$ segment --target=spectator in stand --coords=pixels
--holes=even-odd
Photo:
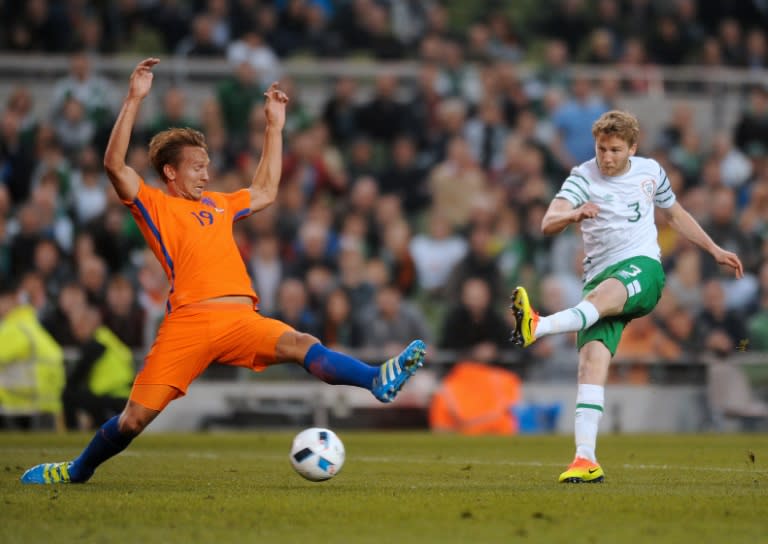
[[[182,128],[187,127],[196,129],[200,129],[198,121],[187,115],[187,96],[184,90],[179,87],[174,86],[165,91],[162,98],[162,109],[149,123],[146,130],[146,140],[149,141],[151,137],[160,132],[169,128],[178,127]]]
[[[163,41],[165,47],[165,51],[171,52],[176,50],[179,44],[187,34],[190,27],[191,15],[190,7],[185,2],[171,1],[165,1],[153,4],[147,11],[146,15],[148,23],[155,29]]]
[[[741,26],[738,21],[732,18],[725,18],[720,23],[718,29],[718,35],[724,60],[727,65],[733,67],[742,67],[746,65],[746,53],[744,45]]]
[[[321,333],[321,326],[319,318],[310,308],[308,302],[308,293],[305,285],[301,280],[294,278],[287,278],[281,284],[278,291],[278,299],[276,312],[271,317],[289,324],[294,327],[301,327],[301,330],[318,337]]]
[[[669,154],[669,161],[680,170],[684,177],[686,187],[700,184],[704,175],[705,155],[701,138],[694,125],[684,128],[679,144],[674,146],[668,150]],[[711,183],[710,187],[721,184],[720,174],[719,169],[716,163],[712,173],[717,178],[715,183]]]
[[[525,53],[523,36],[518,31],[515,24],[508,15],[502,9],[497,9],[489,14],[488,26],[490,33],[490,41],[489,45],[491,58],[512,63],[516,63],[521,61]]]
[[[433,2],[424,2],[409,0],[396,0],[391,3],[391,8],[392,30],[398,40],[407,48],[413,50],[417,44],[419,39],[424,35],[427,24],[427,13]]]
[[[7,28],[7,35],[3,41],[7,43],[8,49],[19,52],[57,52],[65,50],[69,44],[72,37],[70,23],[66,19],[64,10],[55,9],[46,1],[31,1],[20,3],[8,3],[3,11],[8,20],[3,22],[3,26]]]
[[[85,290],[77,281],[71,280],[63,285],[54,300],[55,302],[41,318],[42,324],[58,343],[63,346],[72,346],[77,343],[72,328],[72,316],[87,304],[87,298]]]
[[[145,324],[143,333],[144,345],[142,350],[145,354],[149,349],[159,327],[167,312],[167,298],[169,290],[168,281],[162,266],[149,249],[145,249],[140,253],[139,260],[140,264],[137,273],[138,284],[137,289],[137,301],[145,316]]]
[[[328,127],[333,142],[343,148],[347,145],[358,132],[357,106],[355,99],[357,88],[357,83],[353,78],[346,76],[341,76],[334,82],[333,91],[324,104],[322,118]]]
[[[347,292],[342,288],[336,288],[328,294],[325,303],[322,318],[322,333],[320,338],[323,343],[331,349],[360,347],[362,334],[362,327],[353,316],[351,300]]]
[[[268,232],[259,235],[254,245],[254,251],[248,262],[249,275],[253,278],[253,286],[255,291],[259,293],[259,310],[266,315],[272,315],[276,309],[277,292],[283,275],[283,262],[280,255],[279,241],[275,234]]]
[[[749,94],[747,107],[739,119],[736,126],[734,140],[737,146],[742,150],[749,153],[757,146],[768,147],[768,86],[758,86],[752,88]]]
[[[568,51],[578,51],[583,39],[588,33],[590,27],[587,6],[585,0],[561,0],[555,8],[546,12],[547,16],[543,17],[539,26],[546,36],[555,37],[564,41]]]
[[[700,251],[695,248],[689,246],[675,255],[672,268],[668,275],[666,288],[672,294],[679,304],[695,313],[699,311],[702,305],[702,256]]]
[[[589,64],[607,66],[613,65],[617,59],[616,50],[618,49],[615,43],[617,39],[608,29],[601,27],[592,31],[590,35],[587,50],[583,57],[584,63]]]
[[[734,147],[731,135],[725,131],[718,131],[713,136],[711,146],[711,152],[710,157],[717,162],[720,177],[724,184],[737,190],[745,184],[752,175],[752,164],[746,155],[739,148]]]
[[[122,342],[109,328],[103,325],[98,310],[92,307],[85,307],[73,315],[73,327],[78,343],[80,355],[68,375],[62,398],[66,428],[70,430],[90,430],[101,425],[110,418],[122,412],[131,390],[135,372],[133,355],[129,347]],[[89,418],[88,425],[80,425],[80,411]]]
[[[459,98],[471,104],[478,104],[483,98],[480,80],[477,68],[465,61],[462,43],[455,39],[446,39],[443,44],[442,59],[437,84],[438,91],[442,96]]]
[[[306,6],[305,19],[306,28],[297,45],[298,53],[323,58],[335,58],[342,57],[344,52],[342,36],[331,25],[331,21],[328,12],[318,3],[313,2]]]
[[[336,269],[334,257],[336,252],[335,236],[329,227],[317,221],[308,221],[301,227],[295,246],[295,257],[286,271],[287,276],[304,280],[308,271],[312,266],[319,265],[329,267],[332,271]]]
[[[702,44],[706,38],[706,31],[698,17],[698,4],[696,0],[676,0],[675,5],[675,15],[678,24],[681,30],[681,35],[686,47],[690,51],[694,51],[701,48]]]
[[[496,301],[504,299],[508,296],[504,289],[504,285],[498,261],[498,256],[494,251],[492,232],[487,226],[476,226],[469,232],[469,246],[467,254],[454,267],[447,281],[445,290],[446,300],[450,302],[455,302],[459,300],[462,285],[468,278],[475,277],[482,278],[490,286],[492,299]]]
[[[65,282],[69,280],[71,276],[71,271],[60,249],[52,239],[41,239],[34,248],[34,256],[33,269],[40,277],[44,284],[47,296],[50,301],[54,301]]]
[[[221,43],[217,41],[216,34],[216,19],[207,13],[195,15],[192,21],[191,26],[191,33],[180,41],[175,51],[176,56],[189,58],[202,57],[225,57],[225,50]]]
[[[50,313],[52,302],[46,291],[44,279],[40,273],[32,269],[23,275],[19,283],[20,288],[24,295],[24,302],[33,307],[37,316],[40,317]]]
[[[365,24],[366,17],[374,5],[374,0],[351,0],[353,1],[341,3],[334,18],[334,24],[331,26],[340,33],[344,46],[347,51],[357,53],[366,48],[370,37]]]
[[[347,293],[352,307],[351,311],[354,319],[358,319],[362,310],[372,304],[375,294],[375,286],[369,279],[366,266],[366,260],[358,247],[343,247],[338,258],[339,268],[339,287]],[[383,262],[378,260],[385,268],[385,273],[388,279],[388,272]]]
[[[6,188],[13,204],[21,204],[29,196],[29,181],[35,166],[34,149],[23,137],[22,126],[23,119],[20,112],[8,108],[0,113],[0,184]]]
[[[616,350],[614,357],[616,361],[630,363],[631,365],[628,369],[624,369],[628,375],[623,376],[624,380],[634,383],[646,384],[649,380],[649,365],[661,361],[677,360],[681,353],[680,346],[667,335],[654,321],[651,315],[646,315],[632,321],[626,326]]]
[[[763,240],[768,239],[768,172],[766,172],[760,177],[756,178],[751,182],[747,205],[741,211],[739,221],[739,229],[748,236],[757,242],[758,239]]]
[[[702,345],[707,352],[712,353],[719,357],[725,357],[735,352],[738,347],[748,340],[746,326],[742,312],[738,310],[728,310],[725,290],[719,280],[711,279],[704,284],[703,291],[703,309],[699,314],[697,319],[701,328]]]
[[[393,34],[387,9],[375,3],[373,3],[364,21],[365,28],[368,34],[368,40],[366,48],[376,60],[383,61],[390,61],[401,60],[405,55],[405,51],[401,43]]]
[[[439,72],[437,65],[430,62],[425,62],[419,66],[414,88],[409,99],[406,103],[407,112],[405,122],[408,134],[415,139],[421,155],[426,156],[428,151],[436,146],[439,130],[438,109],[442,99],[437,88],[437,83]],[[422,158],[421,162],[425,162]]]
[[[759,290],[758,299],[751,310],[746,323],[749,342],[747,348],[753,350],[764,352],[768,351],[768,261],[763,261],[760,267],[758,278],[759,278]]]
[[[400,135],[394,140],[391,152],[391,159],[380,175],[380,184],[381,193],[385,195],[390,194],[396,195],[401,201],[404,211],[409,218],[414,218],[423,211],[430,202],[431,198],[428,192],[426,181],[427,171],[418,162],[416,143],[411,135]]]
[[[64,363],[62,350],[60,346],[41,325],[35,313],[35,308],[24,301],[23,293],[18,284],[12,281],[0,284],[0,409],[4,413],[12,415],[16,413],[21,415],[19,423],[22,428],[32,426],[33,418],[39,415],[57,418],[62,410],[60,397],[64,384]]]
[[[7,219],[4,213],[0,213],[0,284],[11,280],[11,266],[10,247],[8,242],[7,229]]]
[[[411,238],[411,231],[407,221],[400,219],[387,224],[383,230],[383,245],[379,256],[386,262],[390,269],[393,282],[401,291],[404,296],[412,296],[416,290],[416,268],[408,246]]]
[[[282,73],[282,68],[279,58],[264,40],[262,35],[252,28],[246,31],[240,38],[230,43],[227,47],[226,55],[229,63],[235,68],[245,61],[250,64],[256,73],[261,86],[266,87],[270,82],[280,80]]]
[[[590,138],[592,123],[602,114],[607,111],[608,107],[601,97],[594,95],[591,82],[585,77],[579,75],[573,79],[570,87],[571,97],[553,112],[553,122],[558,132],[568,165],[564,163],[563,168],[569,169],[590,159],[594,154],[594,147]]]
[[[466,58],[468,62],[479,63],[488,63],[491,59],[491,46],[490,39],[491,37],[490,30],[487,24],[478,21],[471,24],[467,30]]]
[[[137,303],[136,290],[130,280],[125,275],[115,274],[108,279],[106,290],[105,305],[102,310],[103,318],[103,324],[131,349],[137,350],[142,348],[144,344],[145,312]]]
[[[680,144],[684,133],[692,126],[696,130],[695,123],[694,111],[691,105],[684,101],[674,103],[669,117],[669,121],[662,125],[660,132],[656,138],[655,146],[660,148],[669,149]]]
[[[747,33],[745,40],[745,64],[748,69],[756,71],[764,70],[768,69],[768,38],[764,30],[759,28],[752,28]]]
[[[385,352],[395,345],[402,345],[402,338],[410,338],[416,334],[421,338],[428,338],[432,336],[426,328],[426,320],[417,307],[404,300],[400,290],[396,285],[390,284],[381,286],[376,294],[375,302],[361,312],[361,323],[365,324],[362,333],[362,346],[368,348],[374,348],[378,351]]]
[[[73,203],[74,213],[78,226],[84,226],[101,216],[106,211],[108,190],[107,180],[102,168],[95,168],[90,165],[85,165],[80,171],[78,176],[73,177],[73,189],[78,196]]]
[[[361,131],[376,142],[385,145],[388,149],[397,135],[401,133],[405,125],[406,107],[397,99],[398,80],[394,74],[382,73],[376,77],[374,94],[371,100],[362,104],[358,112],[357,121]]]
[[[322,131],[315,129],[308,129],[295,134],[291,139],[288,153],[284,156],[283,167],[283,178],[285,184],[293,184],[300,187],[307,201],[314,201],[329,195],[340,195],[346,188],[346,173],[334,162],[335,158],[324,146]]]
[[[504,147],[506,138],[509,131],[504,119],[501,106],[495,99],[491,98],[480,102],[475,116],[470,117],[465,125],[464,134],[473,156],[480,166],[487,172],[498,169],[504,162]]]
[[[655,20],[655,30],[652,37],[648,43],[648,48],[651,59],[656,63],[665,66],[673,66],[683,64],[686,58],[689,53],[687,44],[681,34],[681,30],[674,18],[670,15],[663,15]]]
[[[248,130],[248,125],[251,109],[262,100],[263,88],[259,80],[259,75],[248,62],[241,62],[234,70],[233,75],[228,77],[217,86],[216,93],[217,99],[221,112],[224,125],[229,135],[231,145],[236,148],[243,147]]]
[[[471,202],[467,195],[475,194],[486,191],[488,183],[485,174],[475,161],[465,139],[457,137],[449,142],[446,159],[437,165],[430,171],[428,182],[433,199],[434,209],[450,218],[454,227],[461,230],[467,227]]]
[[[110,81],[93,73],[90,58],[83,52],[76,52],[70,58],[70,65],[69,74],[55,83],[50,100],[50,114],[53,119],[58,118],[64,110],[67,101],[74,99],[84,107],[87,118],[94,123],[96,133],[101,132],[111,123],[115,109],[115,97],[118,96]]]
[[[438,105],[437,114],[437,124],[435,133],[431,141],[431,146],[427,151],[429,163],[433,165],[444,160],[448,153],[448,146],[452,139],[457,138],[463,138],[464,129],[468,113],[468,106],[463,100],[455,98],[443,99]]]
[[[640,37],[630,37],[625,40],[623,49],[617,63],[622,80],[622,87],[624,91],[631,93],[647,93],[655,88],[654,76],[657,70],[651,64],[648,58],[648,54],[646,45]]]
[[[755,278],[749,278],[757,269],[757,260],[756,244],[739,229],[736,217],[737,210],[734,190],[730,188],[723,186],[713,190],[710,195],[710,218],[705,228],[715,243],[721,246],[735,249],[744,259],[745,286]],[[704,279],[716,277],[728,277],[726,272],[720,269],[716,262],[705,255],[703,263],[703,275]],[[729,290],[728,302],[737,303],[745,300],[742,296],[736,298],[736,293]]]
[[[37,211],[32,204],[25,204],[18,212],[18,231],[10,237],[9,250],[12,276],[17,278],[34,267],[34,248],[44,237],[42,221]]]
[[[450,219],[440,212],[433,211],[428,219],[428,232],[416,234],[410,241],[410,250],[417,272],[417,278],[420,291],[429,297],[439,300],[444,296],[444,288],[454,267],[465,255],[467,251],[467,243],[464,237],[454,234]]]
[[[76,263],[77,265],[77,277],[79,282],[85,289],[89,304],[101,307],[105,300],[107,272],[107,268],[104,260],[97,256],[89,256]]]
[[[57,140],[62,147],[64,154],[69,161],[73,162],[81,150],[93,143],[96,134],[97,126],[87,115],[83,104],[73,97],[69,97],[65,100],[60,113],[53,121],[53,125]]]
[[[354,138],[350,146],[347,156],[347,168],[348,178],[353,181],[353,186],[356,185],[361,177],[371,177],[375,180],[378,179],[381,170],[379,157],[377,155],[373,141],[367,137],[359,136]]]
[[[508,324],[501,314],[495,310],[489,285],[484,278],[469,277],[462,283],[459,303],[450,309],[444,319],[441,328],[441,336],[438,347],[459,352],[458,358],[484,362],[493,362],[498,360],[499,352],[509,346]]]

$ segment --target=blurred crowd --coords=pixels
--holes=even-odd
[[[18,85],[4,101],[0,115],[0,281],[18,280],[44,326],[62,346],[77,346],[84,340],[74,329],[84,309],[98,309],[99,321],[139,354],[148,348],[164,312],[168,281],[110,186],[100,162],[127,81],[113,81],[93,72],[92,55],[139,52],[227,58],[232,72],[212,87],[201,108],[191,109],[184,87],[155,84],[158,113],[136,128],[127,161],[149,184],[161,185],[148,160],[146,145],[155,133],[171,126],[192,126],[206,134],[211,158],[211,190],[230,191],[247,186],[260,156],[265,122],[262,109],[263,89],[277,77],[290,97],[282,183],[277,204],[235,225],[234,234],[260,299],[260,310],[337,347],[395,351],[414,337],[425,337],[432,346],[473,360],[496,361],[509,349],[508,295],[517,283],[531,287],[537,308],[545,314],[574,304],[581,298],[581,240],[577,225],[554,239],[540,234],[541,217],[571,167],[594,156],[590,124],[625,93],[645,93],[648,82],[637,72],[622,78],[620,70],[594,81],[570,70],[572,62],[635,67],[688,63],[766,69],[768,13],[763,2],[563,0],[525,20],[511,18],[497,2],[478,2],[488,10],[456,31],[449,2],[394,0],[175,1],[141,0],[110,2],[34,0],[1,3],[0,42],[6,52],[70,52],[70,73],[52,86],[43,116],[26,87]],[[668,283],[657,311],[629,326],[616,357],[644,361],[690,361],[705,351],[722,357],[739,350],[768,349],[768,87],[749,88],[736,126],[711,134],[702,134],[691,106],[679,105],[658,133],[643,133],[639,153],[662,163],[681,202],[723,248],[737,252],[744,262],[746,278],[736,281],[661,221],[659,231]],[[327,80],[320,112],[304,105],[300,87],[283,72],[281,60],[296,55],[418,60],[418,75],[402,82],[383,65],[367,93],[355,77]],[[574,361],[574,338],[562,335],[536,343],[531,354],[537,359]],[[524,77],[517,68],[522,61],[536,68]]]

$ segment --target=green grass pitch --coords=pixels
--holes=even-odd
[[[106,463],[86,485],[24,486],[17,480],[26,467],[40,462],[70,459],[79,452],[89,435],[0,434],[0,543],[102,542],[107,543],[337,543],[528,542],[604,543],[633,542],[674,543],[768,543],[768,436],[764,434],[734,435],[605,435],[599,438],[599,455],[607,476],[604,484],[562,485],[555,480],[572,456],[572,438],[565,436],[463,437],[425,433],[338,431],[347,449],[347,462],[338,477],[324,483],[308,483],[291,470],[286,456],[294,432],[262,432],[179,434],[147,434],[137,439],[126,452]]]

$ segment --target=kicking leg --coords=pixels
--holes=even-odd
[[[308,372],[327,383],[335,385],[353,385],[370,390],[380,402],[391,402],[405,383],[423,364],[426,347],[421,340],[414,341],[401,353],[378,366],[369,365],[350,356],[327,348],[311,335],[294,332],[286,332],[280,338],[277,345],[277,360],[300,362]]]
[[[21,477],[22,484],[84,483],[91,477],[98,466],[125,449],[162,410],[150,409],[130,399],[120,416],[114,416],[101,426],[83,452],[74,461],[39,464],[27,470]],[[165,392],[166,404],[178,395],[178,390],[170,386],[135,386],[133,395],[138,388],[151,387],[154,394]]]
[[[620,314],[627,300],[627,289],[618,279],[608,278],[595,287],[580,303],[573,307],[542,317],[531,306],[527,292],[524,287],[517,287],[513,294],[511,307],[515,313],[516,323],[511,340],[516,344],[522,347],[526,347],[542,336],[570,332],[575,332],[585,330],[595,324],[600,318]]]

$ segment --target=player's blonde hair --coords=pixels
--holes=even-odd
[[[156,134],[151,140],[149,146],[149,158],[151,163],[156,171],[164,181],[167,181],[162,168],[167,164],[177,167],[179,162],[181,152],[184,147],[199,147],[208,150],[204,135],[200,132],[191,128],[170,128]]]
[[[594,123],[592,127],[592,134],[596,139],[599,134],[612,135],[616,135],[627,143],[630,147],[634,145],[638,142],[640,129],[638,119],[632,114],[628,112],[619,110],[613,110],[605,113],[598,118]]]

